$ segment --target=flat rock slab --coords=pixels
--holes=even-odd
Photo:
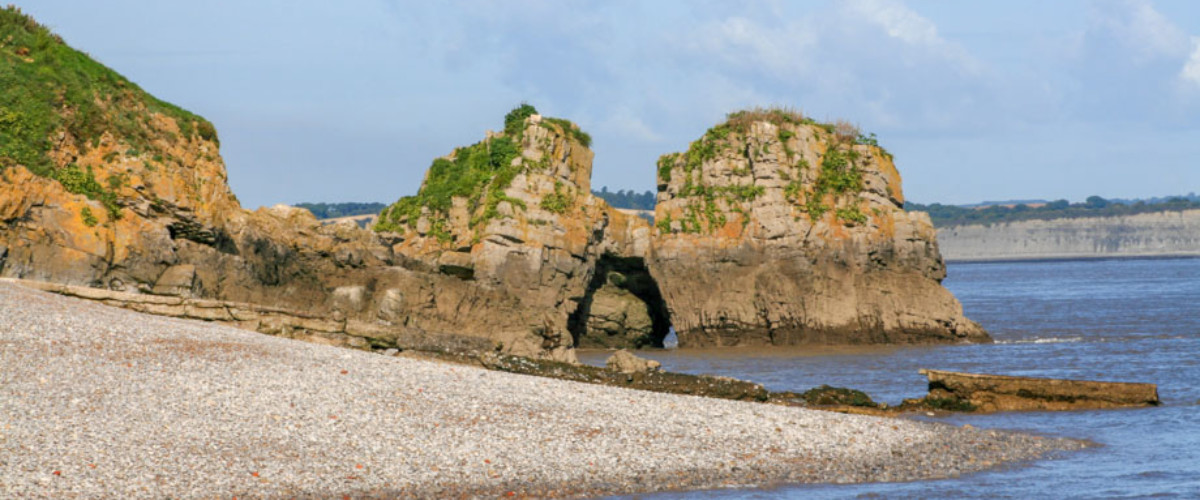
[[[969,402],[981,411],[1074,410],[1145,406],[1156,406],[1160,404],[1156,384],[1072,380],[966,373],[923,369],[918,372],[928,377],[930,393],[926,398],[939,399],[955,399]]]
[[[0,496],[22,498],[94,498],[343,497],[576,496],[791,482],[895,481],[956,476],[1006,462],[1030,460],[1057,450],[1082,448],[1082,442],[921,422],[837,414],[771,405],[646,392],[498,372],[295,341],[204,322],[154,316],[0,283]]]

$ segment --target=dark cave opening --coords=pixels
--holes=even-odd
[[[574,338],[574,346],[582,348],[624,348],[663,347],[671,328],[668,310],[657,283],[651,275],[642,258],[604,255],[598,261],[581,303],[568,319],[568,329]]]

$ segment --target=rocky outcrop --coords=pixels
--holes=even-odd
[[[606,360],[606,367],[621,373],[641,373],[661,370],[661,365],[658,361],[641,358],[634,355],[626,350],[623,349],[616,352]]]
[[[780,112],[740,113],[696,142],[687,153],[664,156],[660,164],[656,231],[642,217],[617,211],[590,193],[591,139],[572,122],[541,116],[526,104],[506,116],[503,130],[433,161],[417,195],[402,198],[381,213],[372,231],[349,224],[322,225],[308,211],[284,206],[245,211],[230,192],[214,126],[202,118],[153,98],[119,75],[76,52],[15,9],[0,10],[3,72],[26,89],[12,111],[0,112],[0,276],[60,283],[175,300],[251,304],[302,312],[337,323],[468,336],[489,341],[499,352],[573,362],[575,346],[616,347],[661,346],[673,323],[683,345],[960,341],[987,339],[978,326],[962,317],[958,302],[938,284],[945,273],[927,217],[903,212],[898,174],[885,151],[841,130]],[[48,49],[72,54],[70,67]]]
[[[591,285],[595,280],[605,281],[604,270],[597,271],[602,257],[641,258],[648,249],[649,225],[639,218],[619,213],[589,192],[593,153],[586,147],[590,139],[569,121],[544,117],[528,106],[517,109],[506,118],[505,132],[487,134],[484,140],[435,160],[417,195],[403,198],[383,211],[377,229],[395,240],[392,250],[420,266],[459,280],[455,288],[471,299],[454,301],[453,316],[438,324],[430,324],[429,318],[414,316],[413,323],[432,329],[451,329],[460,333],[495,337],[503,332],[505,342],[520,342],[519,352],[542,350],[559,359],[568,359],[578,339],[568,324],[583,303],[598,305],[608,316],[583,323],[594,325],[598,336],[640,337],[637,329],[649,330],[647,314],[632,303],[616,304],[620,291]],[[586,329],[575,329],[575,334],[586,335]],[[487,293],[488,300],[473,299]]]
[[[617,213],[588,193],[592,153],[586,148],[587,136],[568,122],[523,115],[513,127],[478,144],[473,163],[502,178],[474,185],[482,199],[454,191],[475,179],[432,169],[426,183],[447,205],[421,204],[415,217],[399,217],[412,231],[377,233],[347,225],[321,225],[308,211],[281,206],[250,211],[242,209],[228,187],[214,126],[202,118],[155,99],[115,73],[66,46],[44,28],[14,10],[6,9],[0,19],[6,37],[0,52],[25,46],[24,57],[0,57],[0,64],[35,95],[1,117],[0,164],[0,276],[86,286],[120,292],[253,304],[304,311],[327,319],[472,336],[489,340],[505,352],[570,361],[574,340],[566,328],[568,316],[586,294],[595,262],[605,253],[645,252],[649,228],[642,220]],[[73,54],[70,68],[51,50]],[[434,167],[458,168],[464,162],[441,161]],[[450,157],[468,161],[466,147]],[[399,213],[392,209],[388,223],[396,223]]]
[[[979,326],[963,316],[961,305],[940,283],[946,274],[932,226],[926,214],[904,212],[900,178],[888,153],[849,127],[815,123],[793,113],[776,110],[737,113],[693,143],[687,152],[666,155],[659,160],[655,236],[649,267],[668,306],[681,346],[826,343],[899,343],[985,341],[989,338]]]
[[[328,315],[251,303],[121,292],[97,288],[0,277],[0,281],[76,298],[90,300],[143,313],[193,320],[213,322],[266,334],[327,345],[360,349],[407,351],[441,354],[456,354],[474,358],[494,350],[494,343],[486,339],[442,333],[434,334],[414,328],[344,319],[331,319]]]
[[[929,379],[929,394],[922,400],[905,401],[909,405],[923,405],[927,407],[949,406],[986,412],[1005,411],[1057,411],[1127,407],[1156,406],[1160,404],[1156,384],[1088,381],[1008,376],[953,372],[934,370],[920,370]]]
[[[1200,210],[1183,210],[1122,216],[1043,220],[1033,220],[982,225],[962,225],[939,228],[938,237],[945,260],[952,261],[971,261],[1143,257],[1200,256]]]
[[[650,316],[647,304],[632,293],[621,286],[624,279],[623,275],[613,272],[607,274],[604,285],[592,294],[586,321],[586,331],[578,345],[582,347],[599,347],[603,348],[619,345],[647,345],[652,334],[654,324]]]

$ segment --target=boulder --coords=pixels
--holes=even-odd
[[[606,360],[606,365],[609,369],[623,373],[632,373],[655,372],[661,370],[661,363],[657,361],[638,357],[623,349],[616,352]]]
[[[577,345],[581,347],[637,347],[650,344],[650,338],[653,332],[653,324],[647,304],[631,292],[609,282],[604,285],[592,295],[585,333]]]

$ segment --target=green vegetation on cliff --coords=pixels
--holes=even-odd
[[[211,123],[198,116],[155,98],[119,74],[67,45],[57,36],[15,7],[0,8],[0,168],[22,164],[37,174],[55,178],[56,165],[49,154],[63,131],[74,139],[81,150],[95,146],[106,131],[126,143],[126,147],[139,152],[154,151],[153,141],[162,135],[149,122],[152,113],[160,113],[175,120],[182,134],[187,137],[197,135],[206,140],[216,140],[215,130]]]
[[[449,158],[439,158],[434,160],[417,195],[404,197],[382,211],[374,230],[403,232],[416,227],[424,212],[430,223],[430,233],[443,243],[449,243],[453,237],[446,229],[454,198],[466,200],[466,208],[471,217],[469,226],[473,229],[486,226],[487,222],[500,216],[499,204],[506,201],[515,209],[528,209],[524,201],[507,196],[505,192],[515,177],[524,170],[547,165],[548,157],[538,164],[520,160],[526,119],[538,113],[533,106],[523,103],[505,116],[505,132],[468,146],[457,148]],[[570,121],[543,117],[539,125],[561,135],[568,135],[587,148],[591,138]],[[563,196],[557,189],[543,208],[552,211],[567,210],[559,196]]]
[[[806,195],[803,209],[814,219],[819,218],[830,209],[822,201],[828,195],[840,196],[860,192],[864,188],[862,174],[857,165],[859,154],[851,149],[843,149],[838,145],[831,145],[822,159],[822,165],[813,191]],[[844,222],[865,223],[865,217],[856,207],[852,209],[839,209],[834,213]],[[799,199],[799,195],[803,190],[803,186],[799,185],[799,181],[794,181],[785,187],[785,192],[794,199]]]
[[[1200,209],[1200,199],[1190,199],[1182,197],[1172,198],[1165,201],[1148,203],[1141,201],[1130,203],[1123,203],[1107,200],[1098,196],[1092,196],[1081,203],[1071,203],[1066,200],[1059,200],[1041,204],[1031,204],[995,205],[983,207],[970,207],[951,205],[934,204],[926,205],[910,202],[905,204],[905,210],[927,212],[936,227],[948,227],[973,224],[992,224],[1032,220],[1045,220],[1071,218],[1126,216],[1147,213]]]
[[[757,147],[746,140],[754,123],[766,122],[777,126],[776,138],[782,151],[780,176],[789,183],[784,187],[785,195],[814,220],[835,208],[834,214],[847,225],[862,224],[867,218],[856,206],[838,207],[838,198],[855,194],[864,190],[864,180],[858,164],[860,154],[853,146],[866,145],[875,148],[884,156],[891,156],[880,147],[874,134],[865,135],[849,122],[822,123],[804,116],[800,112],[786,108],[753,108],[728,114],[725,122],[708,129],[701,138],[689,144],[688,151],[664,155],[658,159],[658,180],[661,187],[681,178],[684,184],[678,189],[678,197],[691,200],[677,219],[681,230],[688,233],[711,232],[727,224],[727,212],[738,213],[743,224],[749,222],[742,205],[764,194],[764,187],[751,184],[741,184],[729,186],[707,186],[697,177],[702,165],[719,157],[753,164],[769,151],[768,144],[760,141]],[[810,167],[808,161],[793,148],[794,140],[806,126],[814,136],[827,144],[815,182],[807,182],[787,171],[792,167],[802,172]],[[733,175],[749,176],[750,168],[734,168]],[[670,221],[659,221],[659,228],[670,228]],[[826,198],[834,197],[834,207],[826,206]]]

